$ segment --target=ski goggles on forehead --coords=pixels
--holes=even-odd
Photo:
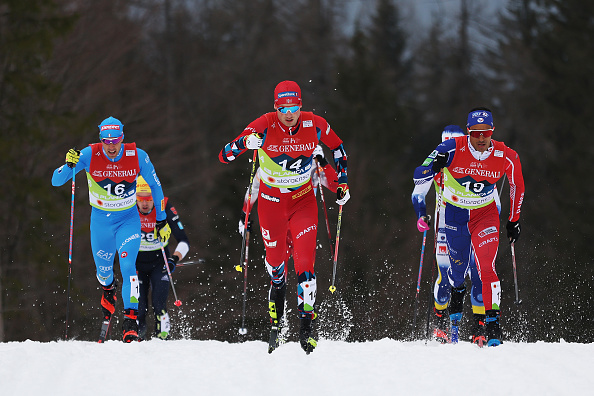
[[[469,135],[473,137],[474,138],[478,138],[481,136],[488,137],[492,136],[494,129],[468,129]]]
[[[299,106],[297,105],[298,106],[284,107],[278,107],[277,110],[284,114],[288,113],[289,112],[294,113],[298,111],[299,110]]]
[[[152,201],[153,199],[152,195],[146,196],[141,196],[137,195],[136,197],[137,201]]]
[[[123,136],[119,136],[121,137],[113,138],[107,138],[101,139],[101,142],[105,144],[111,145],[115,145],[119,143],[123,140]]]

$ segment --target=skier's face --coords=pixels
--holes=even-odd
[[[473,126],[469,129],[470,133],[469,132],[470,137],[469,139],[471,144],[474,149],[480,152],[484,152],[490,147],[491,137],[494,128],[487,124],[479,124]],[[480,133],[479,130],[484,130],[486,133]]]
[[[282,124],[288,127],[294,127],[297,123],[299,119],[300,115],[300,106],[275,106],[277,115]],[[295,112],[290,111],[291,107],[297,107],[297,111],[296,109]]]
[[[138,193],[136,194],[137,198],[137,205],[141,213],[146,214],[150,213],[154,207],[154,202],[151,194],[149,193]]]
[[[120,140],[117,144],[113,144],[109,143],[109,139],[103,139],[102,141],[102,145],[104,153],[111,159],[115,159],[120,151],[122,144],[122,140]]]

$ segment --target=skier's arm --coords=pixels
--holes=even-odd
[[[238,137],[229,143],[227,143],[219,153],[219,160],[224,163],[229,163],[248,150],[246,146],[245,139],[248,136],[255,133],[264,134],[267,127],[266,116],[262,116],[257,119],[248,125]]]
[[[140,168],[140,174],[145,180],[150,187],[154,202],[156,211],[156,221],[166,220],[165,207],[165,202],[162,187],[159,179],[147,153],[144,150],[137,148],[138,157]]]
[[[175,208],[168,202],[166,207],[167,221],[172,231],[172,233],[178,243],[174,251],[173,255],[177,256],[178,260],[184,259],[189,250],[189,241],[184,229],[183,225]]]
[[[507,147],[506,148],[506,159],[507,163],[505,171],[509,181],[510,201],[510,209],[509,222],[515,222],[519,221],[521,211],[521,207],[523,202],[525,189],[523,176],[521,167],[521,163],[518,154],[513,150]]]
[[[436,158],[440,153],[445,153],[447,157],[445,167],[450,165],[454,156],[456,144],[454,139],[449,139],[438,145],[419,167],[415,168],[413,179],[415,186],[411,197],[414,208],[418,218],[426,215],[426,208],[425,197],[430,188],[435,175],[438,173],[433,169],[433,165]]]
[[[60,186],[64,184],[72,178],[73,173],[71,168],[70,168],[65,164],[58,168],[53,172],[52,181],[52,186]],[[89,170],[90,162],[92,151],[91,147],[87,146],[80,151],[80,157],[74,169],[76,174],[82,170],[86,169],[87,171]]]

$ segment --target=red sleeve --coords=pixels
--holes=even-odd
[[[263,115],[249,124],[242,132],[239,136],[225,146],[219,153],[219,160],[224,163],[228,163],[232,161],[247,150],[243,141],[244,136],[254,133],[260,133],[264,134],[267,128],[267,124],[266,115]]]
[[[518,154],[512,149],[506,146],[506,165],[505,172],[508,178],[510,186],[510,210],[509,221],[518,221],[520,217],[521,207],[523,202],[525,190],[524,181],[521,167],[521,163]]]
[[[314,114],[314,122],[317,128],[321,131],[320,135],[320,139],[326,146],[332,150],[334,150],[340,146],[343,142],[336,134],[332,129],[326,120],[322,117]]]

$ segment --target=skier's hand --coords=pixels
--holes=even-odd
[[[262,146],[263,142],[263,135],[262,135],[254,133],[253,134],[247,135],[244,139],[244,143],[246,148],[249,149],[258,149]]]
[[[238,226],[238,230],[240,235],[243,237],[245,229],[244,218],[245,220],[245,214],[242,210]],[[247,227],[247,231],[250,232],[251,232],[251,220],[248,219]]]
[[[430,215],[426,215],[420,217],[417,222],[417,227],[419,232],[423,232],[428,230],[430,229],[431,221],[431,217]]]
[[[176,265],[179,260],[178,256],[174,255],[172,255],[172,256],[168,258],[168,262],[169,270],[172,274],[173,273],[176,267]],[[166,274],[167,272],[167,267],[166,269],[164,265],[162,272]]]
[[[171,234],[171,229],[169,225],[168,226],[167,221],[165,218],[164,220],[156,221],[155,225],[155,229],[154,233],[156,238],[158,238],[161,243],[166,243],[168,240]]]
[[[519,221],[512,222],[508,221],[506,225],[507,232],[507,236],[510,242],[510,243],[514,243],[518,240],[520,233],[521,230]]]
[[[321,167],[325,167],[328,163],[326,159],[325,158],[323,150],[321,146],[317,145],[314,150],[312,154],[313,156],[317,161]]]
[[[80,150],[76,150],[75,148],[70,148],[66,155],[65,161],[68,167],[70,168],[74,168],[78,162],[80,157]]]
[[[449,157],[449,153],[448,152],[442,153],[441,152],[436,155],[432,165],[432,169],[434,173],[439,173],[441,170],[447,163]]]
[[[346,183],[342,183],[338,185],[337,192],[337,198],[336,203],[339,205],[344,205],[350,198],[349,188],[347,184]]]

